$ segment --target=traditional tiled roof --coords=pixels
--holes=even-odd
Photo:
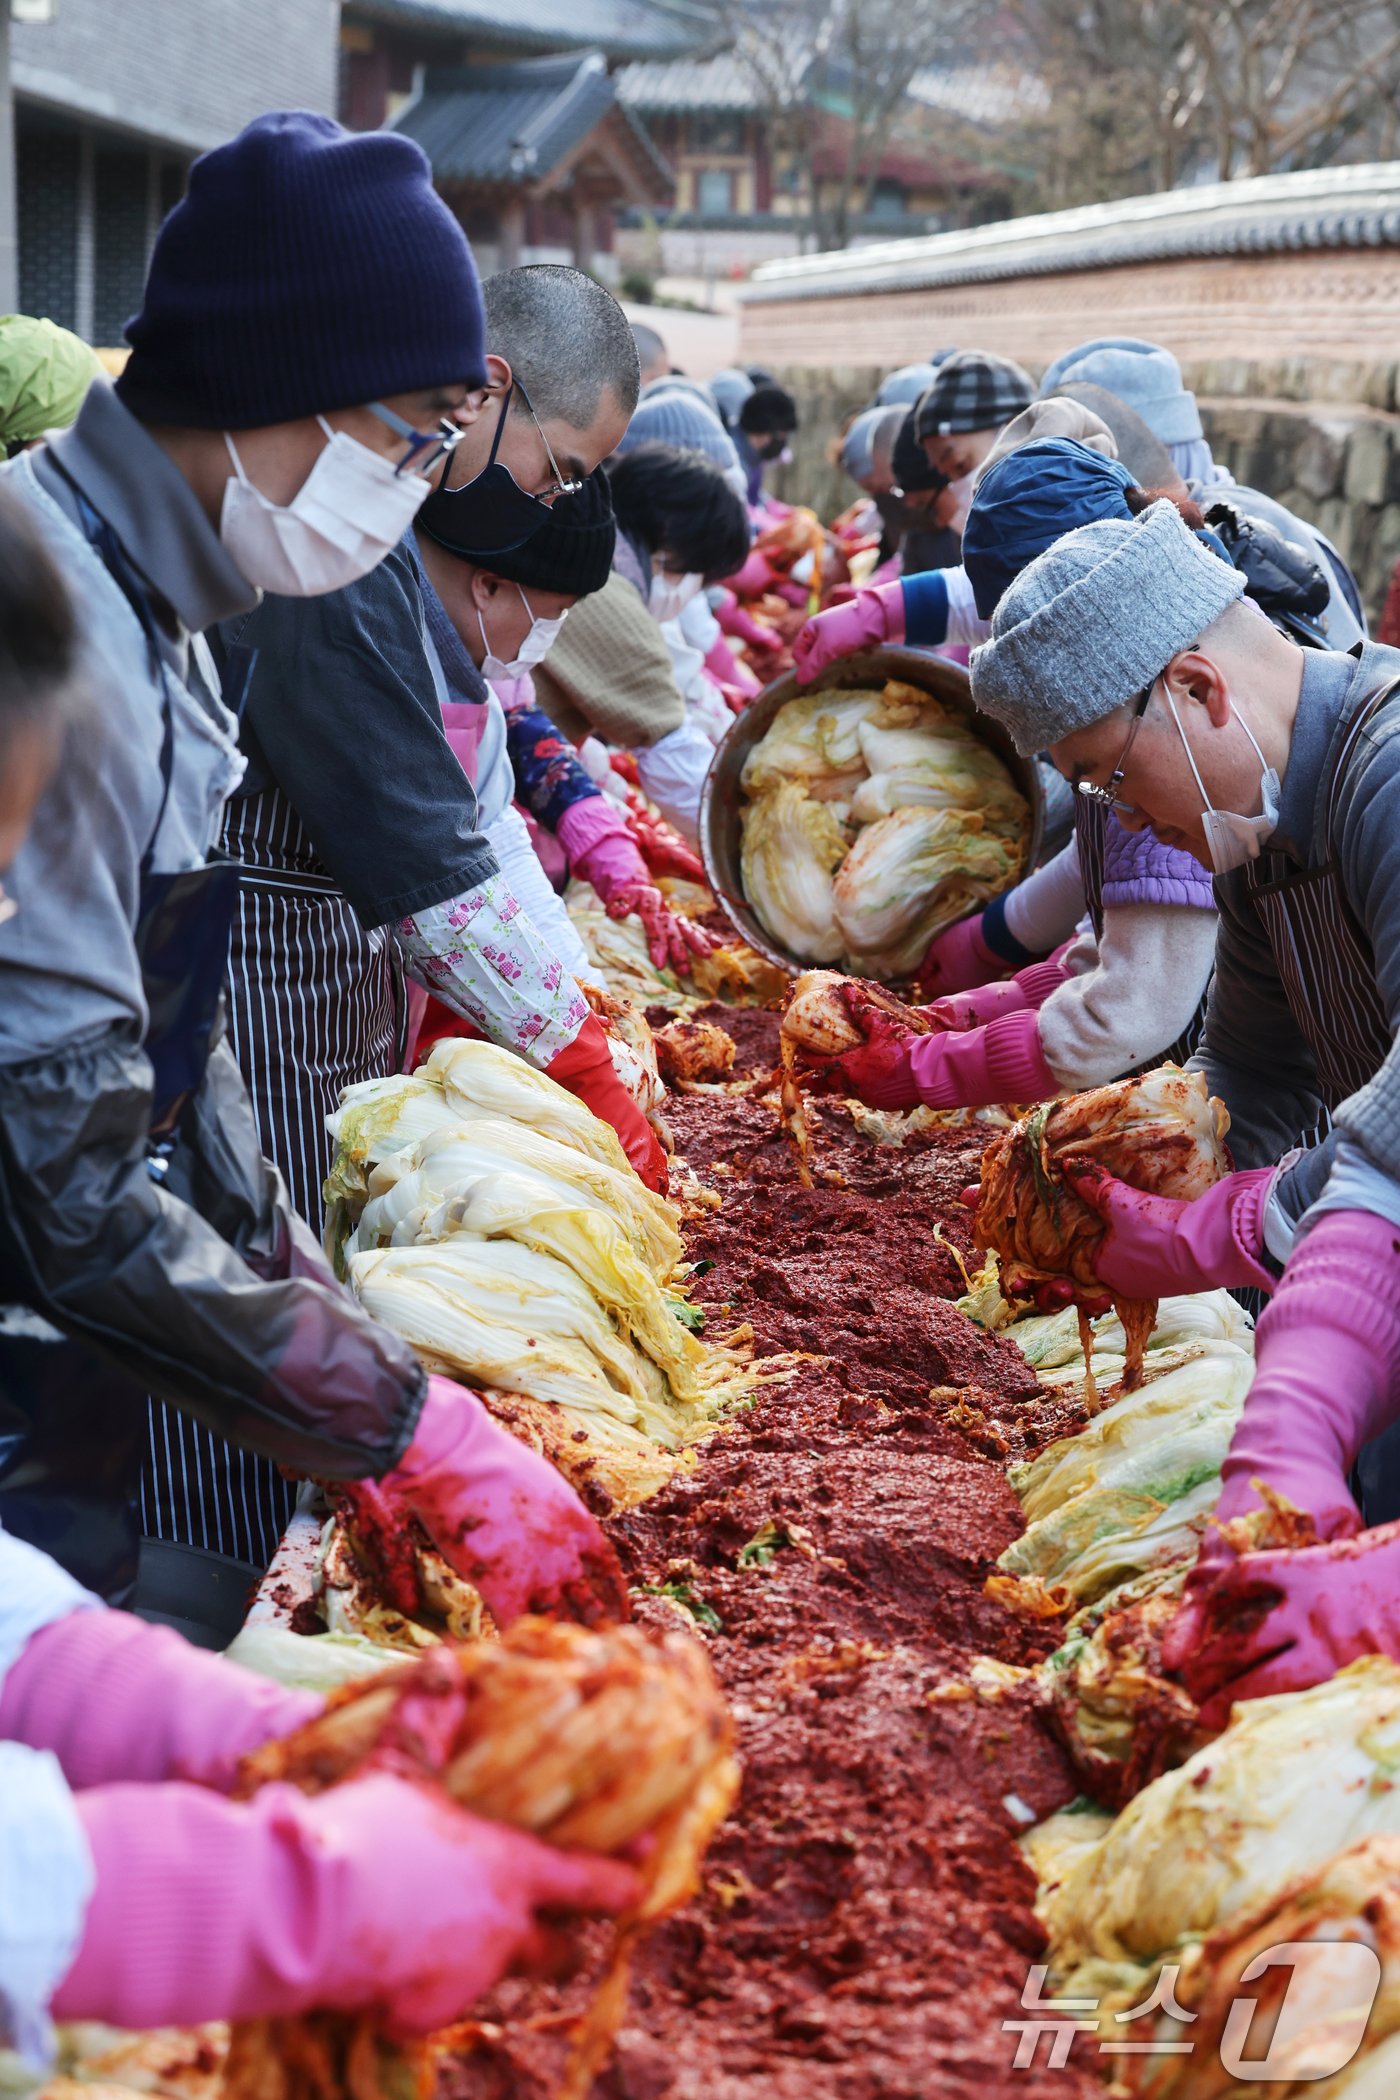
[[[1310,248],[1400,245],[1400,161],[1250,178],[1009,220],[975,229],[897,240],[863,248],[764,264],[738,296],[767,301],[926,288],[1195,256],[1219,256]]]
[[[749,113],[764,107],[764,98],[748,63],[733,49],[705,58],[684,58],[667,62],[637,63],[622,68],[617,77],[619,97],[625,105],[643,115],[707,113]]]
[[[624,128],[628,149],[638,168],[640,190],[660,201],[671,194],[672,173],[638,123],[617,104],[615,85],[599,52],[506,63],[427,68],[420,92],[397,113],[393,127],[422,145],[440,182],[527,182],[548,175],[598,125],[611,121]]]
[[[347,18],[373,19],[470,38],[475,44],[547,52],[591,47],[600,49],[611,59],[663,58],[685,52],[713,39],[713,18],[692,0],[343,0]]]

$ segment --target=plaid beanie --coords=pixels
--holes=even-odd
[[[963,350],[943,362],[916,405],[917,433],[920,439],[999,428],[1031,403],[1036,390],[1029,373],[1015,361],[989,353]]]
[[[1161,499],[1135,520],[1107,518],[1085,525],[1057,540],[1007,587],[993,617],[992,638],[971,654],[972,693],[976,706],[1002,724],[1025,756],[1052,747],[1076,730],[1093,725],[1145,691],[1175,654],[1196,642],[1204,630],[1244,593],[1245,579],[1194,536],[1173,504]]]
[[[1184,387],[1179,362],[1167,349],[1140,338],[1104,338],[1081,344],[1055,361],[1042,376],[1041,396],[1055,394],[1066,384],[1090,384],[1104,388],[1132,407],[1164,445],[1186,443],[1203,438],[1203,430],[1194,394]]]
[[[425,515],[431,508],[431,500],[420,512],[416,528],[476,567],[528,588],[582,597],[601,590],[611,571],[617,534],[608,477],[601,465],[593,470],[576,494],[559,496],[552,508],[547,523],[522,544],[507,550],[478,554],[438,539]]]
[[[891,470],[895,486],[907,493],[916,493],[948,486],[948,477],[931,466],[919,442],[916,432],[916,413],[912,408],[903,418],[891,449]]]
[[[162,223],[151,258],[141,311],[125,325],[132,352],[116,384],[117,396],[141,420],[204,429],[250,429],[439,385],[484,383],[483,307],[475,263],[461,227],[433,188],[428,159],[415,143],[392,132],[351,133],[327,117],[304,111],[278,111],[257,118],[231,141],[195,160],[185,197]]]

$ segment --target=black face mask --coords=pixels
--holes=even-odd
[[[487,465],[475,479],[451,490],[445,484],[453,455],[447,455],[439,482],[420,507],[414,523],[447,550],[473,561],[515,549],[534,536],[551,518],[551,508],[521,488],[508,468],[496,459],[514,388],[505,396]]]
[[[778,460],[787,447],[788,438],[781,433],[762,442],[757,448],[760,458],[769,462]]]

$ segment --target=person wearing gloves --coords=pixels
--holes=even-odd
[[[229,808],[222,843],[245,864],[245,898],[231,951],[232,1034],[265,1142],[305,1220],[318,1229],[332,1146],[325,1124],[346,1086],[398,1070],[404,1057],[404,974],[481,1034],[545,1071],[613,1126],[635,1168],[654,1187],[665,1186],[665,1159],[645,1116],[616,1075],[605,1034],[559,951],[519,897],[479,822],[471,787],[444,732],[445,676],[426,629],[423,575],[414,541],[403,536],[371,575],[314,601],[277,595],[221,626],[218,643],[225,685],[238,696],[248,770]],[[485,319],[474,335],[466,466],[446,454],[427,498],[446,533],[474,532],[488,548],[518,545],[551,518],[551,501],[594,467],[621,431],[637,382],[633,338],[612,295],[577,271],[547,267],[506,273],[484,288]],[[201,1472],[217,1497],[238,1469],[241,1497],[284,1525],[290,1488],[268,1469],[248,1474],[227,1452],[200,1452]],[[161,1534],[186,1541],[190,1523],[169,1483],[190,1464],[167,1462],[162,1434],[152,1454]],[[378,324],[392,334],[398,317],[386,309]]]
[[[564,1853],[510,1827],[472,1815],[413,1780],[381,1771],[310,1798],[293,1786],[273,1783],[242,1802],[229,1799],[241,1757],[309,1722],[322,1707],[317,1695],[283,1688],[188,1645],[171,1631],[107,1609],[39,1550],[0,1530],[0,2039],[36,2074],[52,2067],[54,2019],[141,2029],[281,2016],[319,2009],[371,2012],[398,2034],[424,2034],[449,2022],[542,1944],[542,1911],[617,1913],[637,1898],[636,1876],[625,1864],[578,1852]]]
[[[49,432],[68,427],[73,421],[92,382],[107,377],[98,355],[78,336],[47,319],[12,314],[0,317],[0,437],[8,458],[41,442]]]
[[[1229,1109],[1236,1171],[1193,1203],[1147,1197],[1088,1167],[1071,1179],[1107,1226],[1094,1263],[1105,1292],[1127,1297],[1250,1284],[1274,1293],[1256,1328],[1256,1376],[1223,1470],[1219,1520],[1259,1507],[1258,1479],[1312,1514],[1324,1539],[1354,1532],[1360,1520],[1348,1480],[1359,1453],[1396,1418],[1400,1327],[1400,1057],[1394,1040],[1400,989],[1400,653],[1366,644],[1359,652],[1306,651],[1239,603],[1245,584],[1161,502],[1134,521],[1097,521],[1059,540],[1008,588],[973,667],[975,698],[1027,751],[1047,744],[1065,776],[1111,796],[1128,830],[1150,825],[1213,870],[1220,921],[1215,974],[1197,1066]],[[1210,1531],[1167,1646],[1197,1697],[1219,1690],[1224,1677],[1269,1661],[1268,1688],[1316,1681],[1372,1634],[1375,1581],[1395,1578],[1394,1547],[1361,1563],[1331,1561],[1327,1611],[1308,1620],[1309,1560],[1272,1555],[1260,1601],[1283,1600],[1224,1653],[1196,1655],[1211,1590],[1256,1574]],[[1292,1150],[1327,1110],[1333,1125],[1325,1141],[1300,1155]]]
[[[1215,919],[1210,877],[1190,855],[1146,831],[1131,833],[1087,797],[1078,796],[1075,841],[1015,890],[936,938],[919,970],[920,981],[945,993],[926,1012],[937,1028],[926,1036],[904,1036],[855,987],[847,994],[867,1040],[832,1063],[831,1082],[881,1107],[952,1107],[1028,1101],[1100,1085],[1167,1054],[1187,1055],[1214,959]],[[964,534],[965,583],[980,608],[981,632],[1020,570],[1071,528],[1103,516],[1127,520],[1135,487],[1123,466],[1067,438],[1033,438],[984,473]],[[913,578],[907,588],[914,600],[932,578]],[[962,978],[969,988],[951,997],[951,978]]]
[[[1105,390],[1129,406],[1162,442],[1185,492],[1205,508],[1224,501],[1265,522],[1285,538],[1320,552],[1333,586],[1327,611],[1329,646],[1345,650],[1367,635],[1365,616],[1354,576],[1336,548],[1316,528],[1261,491],[1238,484],[1228,472],[1216,464],[1202,426],[1196,396],[1184,386],[1179,361],[1162,346],[1137,338],[1100,338],[1078,345],[1053,362],[1042,377],[1039,394],[1044,397],[1089,385]],[[1172,481],[1156,473],[1140,476],[1144,485],[1172,492]]]
[[[877,1105],[948,1107],[1025,1100],[1097,1086],[1162,1057],[1184,1062],[1199,1036],[1215,949],[1214,901],[1209,877],[1192,855],[1144,828],[1128,831],[1093,797],[1077,795],[1075,841],[1015,889],[935,939],[919,970],[922,984],[946,994],[928,1011],[944,1032],[908,1042],[895,1057],[892,1033],[877,1009],[861,1015],[872,1041],[842,1062],[845,1079]],[[1153,500],[1121,466],[1075,440],[1033,438],[982,471],[964,539],[967,582],[987,619],[1022,569],[1066,530],[1098,518],[1130,519]],[[1315,643],[1309,616],[1295,606],[1318,603],[1327,588],[1321,569],[1254,520],[1244,574],[1246,591],[1275,620]],[[1188,523],[1203,532],[1200,510],[1187,503]],[[1085,905],[1089,919],[1076,940],[1069,938]],[[1008,983],[992,983],[1011,962],[1017,971]]]
[[[470,254],[417,146],[388,134],[353,135],[318,115],[266,115],[194,165],[186,197],[161,227],[122,379],[89,390],[72,429],[6,467],[6,482],[72,586],[82,683],[99,702],[73,724],[7,882],[14,908],[0,925],[0,1276],[5,1300],[32,1317],[7,1322],[1,1350],[0,1522],[45,1545],[91,1588],[122,1601],[139,1596],[139,1499],[149,1391],[166,1398],[209,1448],[227,1438],[273,1465],[345,1482],[374,1477],[394,1509],[416,1511],[453,1565],[500,1568],[504,1602],[572,1593],[579,1607],[616,1610],[621,1583],[602,1534],[556,1473],[494,1424],[474,1394],[425,1374],[415,1355],[343,1293],[261,1149],[241,1075],[219,1028],[236,873],[210,850],[241,759],[200,630],[251,605],[264,586],[313,592],[369,569],[394,545],[428,486],[411,466],[448,439],[440,421],[464,403],[479,335],[479,296]],[[251,1565],[261,1546],[234,1495],[210,1512],[208,1544]],[[171,1491],[187,1509],[199,1500],[195,1469]],[[368,329],[364,313],[394,315],[394,328]]]
[[[799,684],[810,684],[841,657],[867,648],[904,644],[920,647],[978,644],[990,633],[990,606],[980,607],[966,566],[966,544],[962,563],[908,574],[880,584],[863,586],[847,601],[814,615],[799,632],[794,643],[794,672]],[[978,486],[997,461],[1039,439],[1064,438],[1111,461],[1118,455],[1115,439],[1100,419],[1071,402],[1048,401],[1033,404],[1004,427],[978,473]],[[964,543],[969,526],[989,551],[1005,525],[999,516],[990,526],[985,503],[974,527],[971,512],[964,527]],[[1053,522],[1059,518],[1060,491],[1052,478],[1041,510]],[[1014,542],[1020,547],[1026,527],[1018,521],[1021,537]],[[1032,552],[1049,543],[1041,535]],[[1022,551],[1021,564],[1031,556]],[[1035,537],[1039,521],[1030,530]]]
[[[449,698],[443,706],[445,732],[475,789],[479,820],[515,890],[575,977],[591,980],[596,975],[561,901],[546,879],[517,802],[562,846],[572,872],[592,884],[613,918],[640,917],[656,965],[687,969],[692,956],[710,952],[709,937],[668,907],[617,805],[605,796],[536,702],[531,677],[577,604],[605,584],[612,568],[616,532],[607,474],[599,465],[576,495],[560,497],[547,524],[518,548],[484,558],[444,540],[440,507],[430,498],[416,519],[415,542],[423,568],[426,629],[445,676]]]

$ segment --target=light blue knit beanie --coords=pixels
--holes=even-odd
[[[1179,362],[1169,350],[1140,338],[1102,338],[1078,345],[1051,364],[1040,381],[1040,398],[1048,398],[1066,385],[1098,384],[1131,406],[1164,445],[1182,444],[1203,438],[1203,430],[1194,394],[1184,387]]]
[[[1209,550],[1187,527],[1175,505],[1164,498],[1136,519],[1102,519],[1068,533],[1029,564],[1006,590],[994,614],[991,639],[971,654],[971,675],[974,704],[1004,726],[1023,755],[1041,751],[1102,719],[1145,691],[1174,655],[1190,646],[1245,590],[1244,576]]]

